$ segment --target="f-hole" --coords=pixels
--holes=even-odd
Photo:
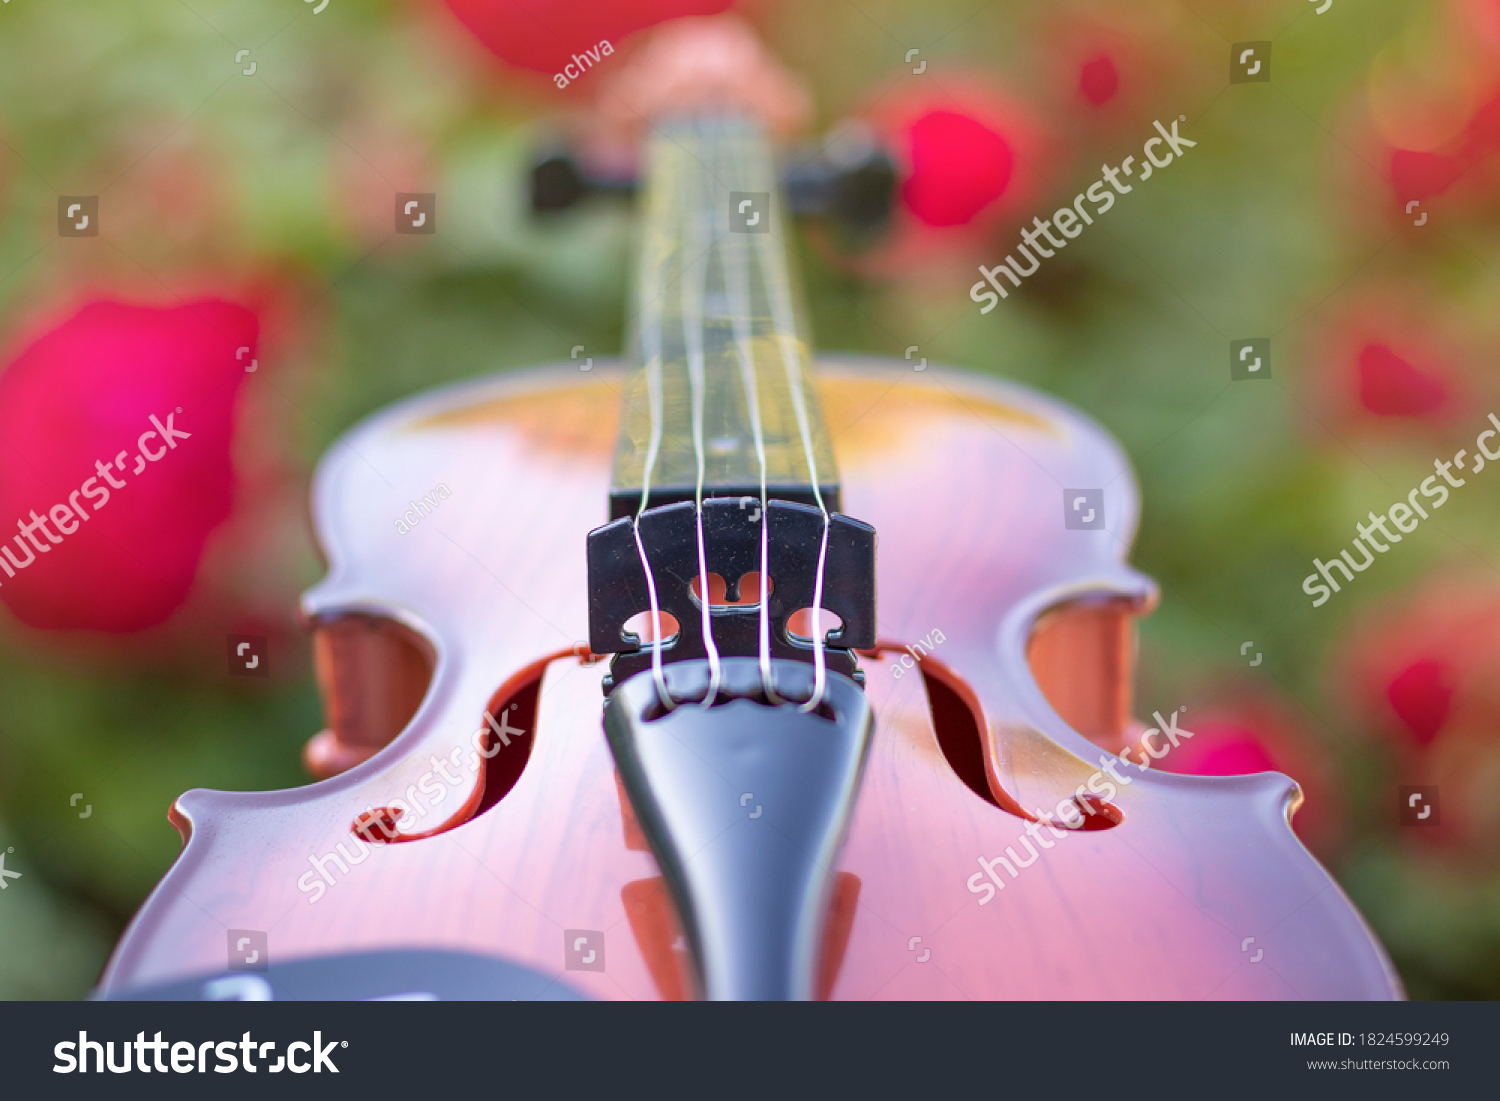
[[[926,689],[934,732],[943,755],[957,776],[970,790],[993,806],[1027,820],[1034,820],[1035,816],[1027,812],[1007,794],[1003,800],[996,798],[990,787],[985,762],[985,742],[982,724],[982,708],[972,691],[959,677],[933,658],[924,658],[918,666]],[[1075,821],[1082,819],[1079,829],[1092,831],[1112,828],[1123,821],[1123,812],[1093,795],[1075,796],[1071,800],[1078,812]]]
[[[550,662],[568,656],[569,650],[543,658],[510,677],[491,699],[472,727],[476,734],[465,739],[461,763],[454,765],[449,757],[448,766],[462,776],[472,776],[468,766],[477,764],[481,779],[467,801],[430,829],[400,833],[394,825],[406,813],[393,805],[377,807],[356,817],[350,831],[372,843],[404,843],[429,838],[470,821],[494,807],[513,789],[527,765],[534,742],[541,680]]]
[[[929,662],[925,661],[919,667],[928,699],[934,731],[941,751],[955,773],[971,791],[992,805],[1000,807],[989,788],[984,760],[984,738],[974,707],[941,677],[932,674]]]
[[[503,690],[492,701],[488,713],[502,729],[499,734],[486,719],[486,733],[480,753],[484,782],[484,790],[473,816],[482,815],[513,789],[528,761],[534,741],[541,677],[539,672],[534,678],[517,686],[507,697]],[[518,728],[522,733],[512,735],[507,728]]]

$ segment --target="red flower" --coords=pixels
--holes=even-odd
[[[730,8],[730,0],[444,0],[451,11],[491,52],[509,64],[547,74],[561,72],[574,56],[607,40],[614,47],[628,34],[673,18],[717,14]]]
[[[1444,662],[1428,659],[1420,659],[1405,667],[1392,678],[1386,688],[1386,696],[1393,710],[1421,745],[1428,746],[1442,729],[1449,715],[1454,689],[1452,685],[1453,673]]]
[[[1095,106],[1100,106],[1112,99],[1119,87],[1119,75],[1114,62],[1108,54],[1100,54],[1081,65],[1079,77],[1079,89],[1088,101]]]
[[[1303,377],[1308,389],[1316,432],[1342,438],[1349,432],[1387,439],[1426,437],[1456,429],[1468,433],[1474,408],[1484,409],[1493,404],[1494,384],[1477,366],[1488,352],[1475,333],[1469,307],[1436,295],[1424,295],[1410,283],[1380,277],[1366,280],[1347,291],[1345,302],[1332,310],[1295,357],[1308,368]]]
[[[1360,402],[1366,409],[1378,415],[1419,417],[1440,410],[1448,400],[1447,388],[1439,377],[1421,370],[1399,356],[1387,344],[1371,342],[1359,351],[1357,365]]]
[[[1013,218],[1030,217],[1041,178],[1057,172],[1062,144],[1047,134],[1024,105],[982,74],[944,71],[941,84],[909,79],[893,90],[886,86],[869,106],[852,113],[897,161],[898,200],[882,238],[852,252],[843,252],[814,224],[809,228],[815,244],[833,264],[866,277],[930,283],[933,278],[967,279],[975,264],[992,256],[991,237]]]
[[[163,622],[187,597],[210,531],[229,515],[234,481],[229,448],[235,397],[256,354],[257,320],[247,309],[207,299],[171,310],[95,301],[24,349],[0,376],[0,526],[15,518],[18,532],[0,544],[0,598],[20,621],[37,628],[128,632]]]
[[[1403,206],[1412,200],[1423,200],[1445,193],[1465,171],[1466,163],[1462,157],[1430,152],[1400,149],[1392,151],[1390,159],[1390,176],[1398,202]]]
[[[1459,729],[1487,730],[1500,716],[1500,694],[1495,687],[1500,669],[1500,592],[1489,578],[1457,578],[1436,574],[1419,589],[1384,603],[1355,626],[1344,649],[1342,678],[1354,707],[1391,732],[1397,745],[1407,751],[1424,752]]]
[[[1373,128],[1381,157],[1388,157],[1388,175],[1396,201],[1386,209],[1387,217],[1411,225],[1410,203],[1448,194],[1443,216],[1451,227],[1456,217],[1476,213],[1495,202],[1495,165],[1486,154],[1500,145],[1500,24],[1500,4],[1493,0],[1448,0],[1428,6],[1433,22],[1430,47],[1408,55],[1401,62],[1374,65],[1369,74],[1368,90]]]
[[[1254,730],[1242,723],[1210,719],[1191,723],[1195,738],[1183,742],[1161,765],[1165,770],[1186,774],[1208,776],[1229,776],[1281,770]]]
[[[1442,150],[1393,149],[1390,154],[1389,175],[1398,203],[1403,210],[1412,200],[1424,200],[1447,193],[1491,148],[1500,146],[1500,89],[1476,108],[1458,138],[1445,144]]]
[[[1382,602],[1350,627],[1335,669],[1347,711],[1361,718],[1360,729],[1382,734],[1392,750],[1392,772],[1387,774],[1390,822],[1396,820],[1395,794],[1401,784],[1440,784],[1441,825],[1403,832],[1412,842],[1493,854],[1500,846],[1500,816],[1494,796],[1494,778],[1500,774],[1500,745],[1493,734],[1500,725],[1500,589],[1491,573],[1435,572],[1418,587]]]
[[[1325,753],[1310,739],[1288,704],[1268,697],[1241,700],[1190,721],[1185,713],[1178,724],[1194,736],[1183,739],[1154,766],[1174,773],[1205,776],[1233,776],[1278,771],[1297,782],[1305,798],[1292,823],[1298,835],[1320,852],[1335,847],[1343,833],[1341,799]]]
[[[1005,191],[1012,177],[1014,156],[1010,146],[1001,135],[974,118],[948,110],[932,110],[915,120],[908,130],[910,173],[902,183],[902,197],[909,209],[925,224],[940,227],[966,224]]]
[[[1465,133],[1467,146],[1480,152],[1489,147],[1500,147],[1500,89],[1482,106],[1472,116]]]

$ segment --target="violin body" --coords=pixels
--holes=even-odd
[[[842,480],[842,511],[876,528],[879,650],[860,656],[875,727],[824,918],[816,994],[832,999],[1065,998],[1381,999],[1400,996],[1399,981],[1357,912],[1289,828],[1299,790],[1281,774],[1199,779],[1111,761],[1127,781],[1099,783],[1104,749],[1122,746],[1129,693],[1129,617],[1155,602],[1153,583],[1124,564],[1139,510],[1134,481],[1120,448],[1094,423],[1050,398],[973,374],[901,363],[822,359],[817,385]],[[356,427],[326,455],[315,482],[314,515],[330,574],[304,597],[303,614],[320,633],[320,676],[334,723],[309,751],[312,765],[332,777],[304,788],[264,793],[186,792],[172,810],[186,848],[134,920],[101,981],[107,998],[224,974],[226,930],[264,932],[274,996],[306,996],[276,979],[280,965],[325,956],[420,950],[510,961],[538,979],[528,996],[668,1000],[694,996],[693,961],[660,871],[625,794],[601,724],[603,666],[589,654],[585,533],[604,524],[622,376],[616,366],[567,364],[478,381],[410,399]],[[1032,817],[1084,792],[1112,827],[1026,833]],[[1065,526],[1065,489],[1100,488],[1103,528]],[[743,814],[775,824],[750,791]]]

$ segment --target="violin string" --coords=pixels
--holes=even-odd
[[[812,607],[812,636],[814,652],[814,688],[810,698],[797,709],[802,712],[811,712],[821,704],[826,688],[826,657],[820,617],[831,518],[822,495],[803,388],[801,361],[788,285],[790,274],[783,257],[773,246],[772,233],[757,235],[763,278],[771,304],[773,323],[802,443],[812,491],[824,522],[817,562]]]
[[[733,262],[721,251],[720,258],[730,296],[730,309],[737,359],[751,424],[759,468],[760,572],[758,659],[763,689],[769,701],[778,706],[784,702],[774,690],[770,660],[768,525],[767,461],[749,316],[748,274],[749,252],[742,234],[728,234],[727,212],[721,209],[716,220],[716,233],[733,253]],[[740,179],[744,170],[744,142],[738,141],[732,145],[731,178]]]
[[[647,586],[653,637],[650,643],[653,681],[662,707],[669,712],[676,706],[670,695],[663,673],[661,615],[654,575],[640,532],[640,518],[648,508],[651,482],[661,446],[663,419],[663,370],[662,353],[664,314],[662,269],[670,258],[662,236],[652,237],[648,235],[642,246],[644,259],[641,290],[645,320],[640,332],[651,424],[648,450],[643,470],[641,499],[633,522],[632,531]],[[653,172],[653,187],[646,222],[647,227],[657,226],[659,210],[673,210],[664,180],[673,178],[673,173]],[[664,155],[665,143],[656,143],[655,156]]]
[[[713,705],[721,679],[720,657],[713,636],[711,598],[703,524],[703,492],[705,480],[705,452],[703,434],[705,393],[704,320],[704,302],[709,267],[708,258],[699,254],[704,245],[705,208],[711,188],[701,168],[692,173],[693,189],[683,206],[689,226],[685,255],[695,257],[681,272],[682,316],[692,412],[692,433],[696,464],[695,511],[701,626],[710,675],[708,688],[701,706],[706,709]],[[716,123],[697,123],[700,136],[706,127],[716,127]]]

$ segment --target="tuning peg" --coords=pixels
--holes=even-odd
[[[577,203],[590,189],[572,160],[564,154],[552,154],[536,162],[532,168],[530,184],[531,208],[534,213],[549,213],[567,209]]]
[[[866,128],[849,125],[834,132],[826,140],[803,146],[790,157],[782,178],[790,210],[796,214],[833,218],[859,234],[883,226],[895,202],[897,175],[894,160]],[[538,153],[530,174],[530,201],[533,214],[550,214],[566,211],[593,194],[633,195],[636,185],[634,178],[596,171],[569,150],[552,146]]]
[[[789,164],[782,180],[794,213],[832,217],[858,233],[881,227],[890,214],[895,200],[897,174],[894,160],[868,127],[850,122],[832,131],[824,141],[805,147]]]
[[[633,194],[636,184],[633,178],[592,170],[565,148],[551,147],[541,151],[533,163],[530,178],[530,193],[531,209],[534,214],[557,213],[571,208],[591,194],[614,194],[628,197]]]

